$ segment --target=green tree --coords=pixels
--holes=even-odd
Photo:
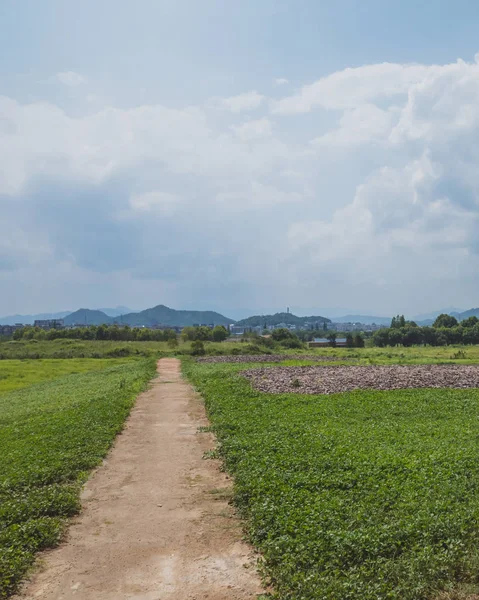
[[[195,340],[196,332],[196,328],[189,326],[182,328],[181,334],[181,338],[185,341],[191,341]]]
[[[347,347],[351,348],[354,347],[354,339],[351,333],[348,333],[346,336],[346,343]]]
[[[479,319],[475,316],[471,316],[466,319],[460,322],[462,327],[469,328],[474,327],[478,322],[479,324]]]
[[[459,324],[456,318],[450,315],[443,313],[437,317],[433,324],[433,327],[438,328],[450,328],[455,327]]]
[[[378,347],[385,347],[389,345],[389,334],[391,330],[387,328],[383,328],[378,330],[373,334],[372,339],[373,344]]]
[[[281,328],[273,330],[272,334],[272,338],[276,341],[281,341],[287,339],[293,338],[294,336],[293,335],[288,329],[284,328]]]
[[[168,339],[168,340],[167,344],[169,348],[174,349],[178,347],[178,341],[176,337]]]
[[[337,336],[336,332],[331,332],[327,337],[330,346],[335,347],[336,345],[336,340]]]
[[[196,340],[192,342],[192,355],[199,356],[203,355],[206,353],[204,345],[202,341],[200,340]]]
[[[399,329],[406,326],[406,321],[404,315],[398,315],[394,317],[393,316],[390,327],[392,329]]]
[[[228,332],[224,326],[218,325],[213,329],[212,333],[212,337],[213,341],[218,342],[222,342],[227,339],[228,335]]]
[[[395,328],[397,329],[391,329],[389,333],[389,337],[388,344],[391,346],[396,346],[402,344],[403,339],[403,335],[400,330],[401,329]]]
[[[25,328],[18,328],[20,329],[16,329],[13,334],[13,339],[16,340],[20,340],[22,339],[24,334]]]
[[[208,341],[212,339],[212,331],[209,327],[205,326],[201,326],[197,328],[196,329],[196,335],[195,339],[198,340],[204,341]]]
[[[353,340],[354,347],[359,348],[364,348],[365,344],[365,343],[364,339],[360,333],[356,333],[354,336],[354,342]]]

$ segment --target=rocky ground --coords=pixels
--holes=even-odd
[[[280,362],[289,360],[326,361],[342,361],[347,359],[344,357],[340,357],[316,355],[296,355],[272,354],[270,355],[235,355],[211,356],[201,357],[197,359],[198,362],[209,363],[263,363]]]
[[[252,382],[255,388],[263,392],[274,393],[295,392],[305,394],[328,394],[363,389],[388,390],[411,388],[479,388],[479,366],[471,365],[393,365],[391,366],[326,366],[282,367],[251,369],[241,373]]]

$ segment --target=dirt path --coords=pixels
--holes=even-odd
[[[251,600],[261,591],[249,548],[241,540],[241,531],[227,500],[230,490],[230,483],[214,461],[202,459],[204,451],[213,447],[212,434],[198,432],[198,427],[207,425],[202,401],[180,376],[180,362],[176,359],[159,360],[160,377],[154,381],[150,390],[140,395],[123,432],[106,460],[85,486],[83,497],[84,510],[70,527],[66,544],[44,555],[44,564],[17,598],[25,599],[66,600],[119,600],[123,599],[156,600],[170,599],[181,600]]]

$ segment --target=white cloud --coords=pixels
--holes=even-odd
[[[243,141],[247,141],[272,136],[272,122],[268,119],[264,118],[262,119],[248,121],[240,125],[235,125],[231,126],[232,131]]]
[[[0,244],[0,264],[13,260],[38,270],[38,259],[47,268],[57,261],[87,271],[129,273],[130,280],[158,280],[171,297],[210,298],[213,289],[226,305],[230,299],[250,303],[266,295],[299,305],[332,304],[343,301],[396,311],[415,303],[413,295],[420,285],[422,308],[438,304],[467,303],[479,293],[479,284],[470,274],[476,271],[479,258],[479,144],[479,64],[460,61],[444,65],[370,65],[334,73],[273,106],[277,115],[289,113],[289,118],[268,115],[263,96],[254,92],[218,101],[225,113],[193,107],[176,109],[154,104],[125,109],[107,107],[82,117],[70,115],[51,103],[24,104],[0,97],[0,201],[5,212],[20,228]],[[258,118],[247,120],[239,112],[258,109]]]
[[[131,195],[129,203],[132,209],[140,213],[149,213],[153,212],[165,215],[169,215],[173,214],[181,203],[181,198],[174,194],[158,191],[153,191],[145,193]]]
[[[259,108],[265,99],[264,96],[255,91],[250,91],[239,95],[226,98],[221,98],[217,100],[217,107],[230,111],[233,113],[247,112]]]
[[[223,203],[230,206],[233,211],[243,210],[247,207],[259,208],[272,207],[282,204],[301,202],[304,198],[304,194],[297,191],[289,192],[279,189],[277,187],[256,181],[252,181],[250,185],[245,185],[243,189],[238,189],[234,191],[221,192],[217,194],[216,199],[219,203]]]
[[[276,78],[274,81],[275,85],[279,86],[288,84],[289,82],[289,80],[285,78]]]
[[[315,107],[320,107],[330,109],[347,109],[371,101],[372,99],[393,97],[400,94],[407,94],[411,87],[429,76],[433,75],[435,70],[440,70],[445,67],[430,67],[422,65],[406,65],[385,63],[352,68],[348,68],[325,77],[310,85],[304,87],[295,95],[283,98],[274,105],[273,112],[281,114],[289,114],[309,112]]]
[[[350,148],[365,144],[373,141],[378,142],[386,142],[389,135],[390,135],[393,122],[397,122],[397,113],[393,110],[383,110],[373,104],[364,104],[357,107],[345,110],[339,121],[339,127],[328,132],[311,141],[314,146],[323,148],[341,146]]]
[[[73,71],[67,71],[65,72],[60,72],[56,74],[56,79],[63,84],[69,87],[76,87],[85,83],[86,81],[85,77]]]

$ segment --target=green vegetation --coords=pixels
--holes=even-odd
[[[0,343],[0,360],[11,359],[40,359],[44,358],[61,359],[87,358],[102,359],[128,357],[146,357],[150,356],[159,357],[164,356],[170,351],[167,342],[138,342],[81,340],[59,339],[51,341],[40,341],[34,340],[13,340]]]
[[[325,317],[319,316],[299,317],[290,313],[283,313],[285,312],[272,315],[255,315],[239,321],[235,324],[239,326],[252,327],[261,327],[276,326],[281,324],[292,325],[303,325],[307,323],[314,325],[316,329],[321,329],[326,324],[331,322],[331,320]]]
[[[128,325],[120,327],[117,324],[109,326],[105,325],[82,327],[78,327],[70,329],[51,329],[47,331],[37,327],[27,326],[16,330],[13,336],[14,340],[35,340],[39,341],[63,339],[94,341],[168,341],[171,339],[176,339],[177,335],[175,331],[170,329],[166,329],[130,328]]]
[[[8,388],[9,382],[19,383],[14,369],[24,370],[30,381],[41,378],[40,370],[55,377],[64,371],[87,370],[91,372],[73,374],[6,393],[0,394],[0,598],[5,598],[14,591],[20,579],[32,563],[36,551],[56,544],[60,539],[66,518],[79,511],[79,491],[88,471],[97,465],[105,455],[128,414],[136,396],[155,373],[155,360],[143,359],[113,366],[99,371],[98,367],[109,365],[109,361],[87,361],[81,366],[81,361],[57,361],[59,366],[54,366],[53,361],[2,363],[0,373],[9,376],[0,383]]]
[[[457,319],[453,316],[443,313],[438,316],[434,322],[433,325],[434,328],[448,328],[457,327],[458,323]]]
[[[0,361],[0,394],[58,378],[65,375],[101,370],[114,365],[118,364],[118,360],[112,359],[89,359],[71,360],[67,361],[63,360],[16,360]]]
[[[438,322],[443,324],[447,322],[448,326],[438,327],[419,327],[413,322],[408,323],[403,327],[398,327],[384,328],[377,331],[371,337],[372,344],[380,347],[401,345],[405,347],[424,344],[434,346],[442,346],[456,344],[474,345],[479,344],[479,324],[475,323],[474,319],[468,319],[458,326],[454,326],[452,321],[448,319],[455,319],[446,315],[447,321],[444,319]]]
[[[245,519],[250,539],[264,556],[263,571],[272,584],[277,598],[284,600],[315,600],[335,598],[361,600],[385,599],[418,600],[438,597],[441,591],[451,592],[450,598],[462,598],[479,590],[479,418],[479,390],[405,390],[390,392],[364,391],[328,396],[311,396],[296,394],[271,395],[255,391],[239,374],[246,366],[184,362],[184,371],[204,397],[225,466],[235,479],[235,502]],[[322,352],[340,357],[357,357],[360,362],[443,362],[451,360],[450,351],[442,348],[387,349],[369,348],[359,350],[330,348]],[[473,347],[471,351],[478,360],[478,349]],[[457,359],[464,361],[459,349]]]

